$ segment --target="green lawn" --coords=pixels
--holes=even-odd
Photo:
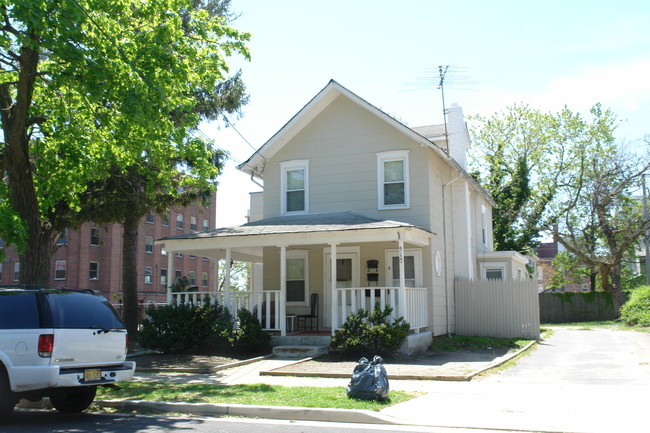
[[[111,399],[213,403],[311,407],[326,408],[361,409],[379,411],[388,406],[407,401],[420,395],[414,392],[390,391],[389,399],[383,402],[375,401],[367,401],[348,398],[344,387],[288,387],[264,384],[240,385],[180,384],[148,382],[123,382],[118,384],[123,390],[115,390],[107,388],[98,388],[97,399]]]
[[[632,330],[642,332],[650,332],[650,328],[638,326],[629,326],[620,321],[612,320],[610,321],[577,322],[567,323],[549,323],[540,325],[543,327],[559,327],[576,328],[584,330],[599,329],[624,330]]]

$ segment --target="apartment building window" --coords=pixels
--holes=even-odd
[[[182,275],[182,271],[178,270],[176,270],[175,273],[175,278],[174,283],[176,283],[181,279]]]
[[[65,280],[66,278],[66,274],[67,262],[64,260],[56,260],[55,263],[55,274],[54,279],[57,280]]]
[[[208,286],[208,272],[202,272],[202,287],[207,288]]]
[[[155,223],[154,222],[154,216],[151,212],[146,215],[146,223],[151,224]]]
[[[196,231],[197,229],[197,217],[195,216],[191,216],[190,219],[190,230],[192,231]]]
[[[92,260],[89,264],[89,279],[92,280],[99,280],[99,263],[97,262],[92,262]]]
[[[20,272],[20,262],[15,262],[13,268],[13,281],[17,282],[18,280],[19,282]]]
[[[191,260],[195,260],[196,258],[196,256],[192,255],[190,255],[189,258]]]
[[[144,270],[144,283],[147,284],[152,284],[152,267],[145,267]]]
[[[99,228],[93,227],[91,228],[90,237],[90,245],[93,246],[99,246],[100,244],[100,232]]]
[[[167,286],[168,274],[167,269],[165,268],[161,268],[160,273],[160,283],[161,285],[166,287]]]
[[[161,255],[166,256],[168,254],[166,250],[163,248],[161,248]]]
[[[196,285],[196,272],[194,271],[189,271],[188,276],[188,278],[190,286],[192,286]]]
[[[295,160],[281,163],[282,181],[282,190],[281,203],[283,213],[288,213],[309,212],[309,160]]]
[[[59,236],[57,240],[57,245],[66,245],[68,242],[68,228],[65,228],[64,230],[59,233]]]
[[[183,228],[184,218],[183,214],[178,214],[176,218],[176,228],[180,230],[184,229]]]
[[[145,239],[145,253],[150,254],[154,253],[153,252],[153,237],[149,236],[146,236]]]
[[[204,231],[208,231],[209,229],[209,220],[207,219],[203,219],[203,229]]]
[[[409,207],[409,174],[408,151],[392,151],[377,153],[378,202],[380,209],[396,209]]]
[[[165,227],[169,226],[169,212],[166,213],[161,216],[162,222],[162,226],[166,226]]]

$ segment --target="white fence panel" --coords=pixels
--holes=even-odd
[[[456,293],[456,334],[470,336],[486,336],[508,338],[515,338],[538,339],[540,334],[539,298],[536,283],[531,280],[463,280],[457,279],[455,283]]]

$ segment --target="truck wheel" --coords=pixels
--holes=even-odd
[[[79,413],[88,408],[92,403],[96,394],[96,387],[90,387],[86,388],[82,388],[77,390],[70,390],[62,393],[58,393],[50,396],[50,400],[55,409],[59,412],[65,414]]]
[[[13,410],[17,401],[15,394],[11,390],[10,385],[7,374],[4,368],[0,364],[0,424],[8,422],[12,416]]]

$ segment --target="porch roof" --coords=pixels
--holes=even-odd
[[[159,239],[155,243],[164,244],[167,251],[186,252],[215,258],[223,256],[223,251],[228,248],[243,255],[261,257],[261,247],[274,246],[287,246],[317,244],[372,242],[403,240],[408,243],[424,246],[429,244],[430,240],[436,234],[409,223],[389,220],[379,220],[350,212],[337,212],[335,213],[325,213],[278,216],[264,219],[238,226],[222,228],[201,232],[191,233]]]

